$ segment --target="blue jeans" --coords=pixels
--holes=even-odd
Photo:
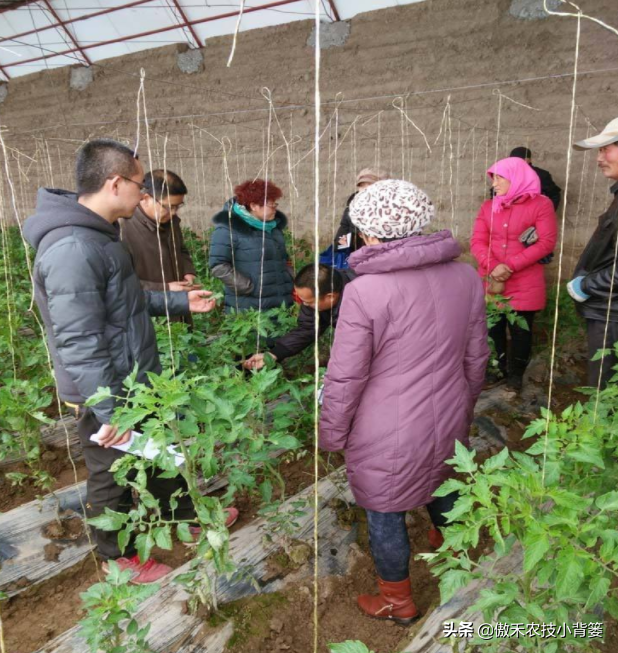
[[[405,521],[406,512],[383,513],[366,509],[368,524],[371,551],[378,575],[383,580],[390,582],[399,582],[409,577],[410,544]],[[444,514],[450,511],[458,498],[459,494],[455,492],[443,497],[436,498],[426,506],[433,525],[438,528],[447,524]]]

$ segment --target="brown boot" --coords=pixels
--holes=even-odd
[[[391,582],[385,581],[378,577],[378,585],[380,593],[378,596],[363,594],[356,599],[361,610],[369,616],[380,619],[390,619],[402,625],[408,625],[421,616],[412,599],[410,578],[397,582]]]
[[[432,527],[428,533],[428,537],[429,543],[431,547],[437,550],[442,546],[444,542],[444,538],[440,530],[436,527]]]

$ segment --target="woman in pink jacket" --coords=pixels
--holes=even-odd
[[[420,615],[411,596],[409,571],[410,547],[405,521],[405,512],[426,505],[434,526],[429,535],[431,545],[438,548],[443,541],[439,528],[447,522],[443,514],[451,510],[458,495],[435,498],[432,493],[453,473],[445,461],[453,456],[456,439],[466,444],[474,406],[484,382],[485,367],[489,356],[483,287],[472,266],[454,261],[462,251],[448,230],[424,236],[420,232],[434,216],[434,207],[425,193],[407,181],[388,180],[377,182],[358,194],[350,206],[350,217],[366,245],[350,255],[349,263],[358,276],[346,286],[325,381],[319,440],[320,447],[328,451],[345,450],[348,479],[357,504],[367,510],[372,555],[378,572],[379,596],[358,596],[358,605],[368,615],[407,624]]]
[[[498,358],[500,377],[506,377],[510,386],[517,390],[521,390],[524,371],[529,361],[532,345],[532,329],[535,313],[543,309],[546,303],[546,286],[542,259],[552,253],[556,243],[557,233],[556,215],[551,200],[540,194],[540,181],[538,175],[522,158],[510,157],[497,162],[488,171],[495,193],[494,199],[483,202],[475,223],[471,243],[471,250],[478,262],[478,271],[488,287],[488,292],[497,292],[510,299],[510,304],[529,326],[527,330],[516,324],[509,324],[504,316],[490,331]],[[511,335],[510,352],[507,356],[507,327]]]

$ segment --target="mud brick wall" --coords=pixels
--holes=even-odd
[[[438,206],[438,226],[452,228],[464,243],[488,186],[484,170],[516,145],[528,145],[535,153],[535,164],[550,170],[559,184],[565,186],[577,22],[574,18],[522,19],[522,0],[427,0],[415,4],[363,14],[351,19],[349,35],[322,50],[321,87],[323,105],[320,168],[320,231],[322,242],[330,238],[360,168],[375,164],[426,189]],[[142,114],[139,150],[146,167],[164,165],[182,175],[191,190],[183,219],[198,230],[207,229],[212,215],[231,194],[231,187],[246,178],[267,175],[286,190],[281,208],[289,215],[296,235],[312,232],[314,171],[313,150],[313,48],[307,45],[314,24],[310,20],[241,33],[231,69],[226,67],[233,37],[212,38],[203,49],[203,70],[187,75],[178,68],[177,59],[182,46],[169,46],[100,62],[90,83],[70,88],[70,68],[52,70],[12,80],[0,109],[18,208],[23,218],[32,210],[38,185],[71,186],[74,153],[84,139],[106,135],[134,144],[137,136],[136,102],[140,69],[144,68],[148,131]],[[576,139],[601,128],[618,114],[618,36],[586,20],[582,24],[574,130]],[[572,159],[565,232],[565,275],[608,199],[608,182],[597,172],[593,156],[575,152]],[[615,0],[580,0],[583,10],[611,24],[618,23]],[[7,177],[2,169],[4,218],[14,219]],[[264,96],[271,94],[274,110]]]

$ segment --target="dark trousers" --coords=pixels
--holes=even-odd
[[[388,582],[398,582],[408,578],[411,549],[405,521],[406,512],[383,513],[366,509],[368,524],[371,551],[378,576]],[[443,515],[452,509],[459,495],[455,492],[443,497],[437,498],[426,506],[433,525],[438,528],[446,525],[446,519]]]
[[[618,322],[609,322],[607,325],[607,336],[605,337],[606,321],[587,319],[587,326],[588,354],[588,384],[593,387],[597,387],[600,376],[601,383],[600,388],[603,389],[616,372],[612,368],[618,364],[616,357],[613,352],[614,345],[618,340]],[[612,353],[605,356],[603,360],[593,361],[591,359],[599,349],[606,349],[612,349]]]
[[[114,448],[105,448],[90,440],[91,435],[97,433],[101,425],[90,408],[80,406],[78,415],[77,428],[88,473],[86,503],[86,514],[89,518],[101,515],[106,507],[118,512],[127,512],[133,507],[132,488],[118,485],[109,469],[115,461],[127,454]],[[179,489],[186,491],[186,482],[182,476],[171,478],[156,478],[156,472],[149,474],[147,489],[159,500],[164,519],[172,519],[169,503],[170,496]],[[123,554],[118,547],[118,531],[104,531],[91,527],[99,556],[105,560],[118,558],[122,556],[130,557],[136,553],[133,543],[129,542]],[[178,505],[173,515],[178,519],[194,519],[195,512],[191,499],[186,495],[177,498]]]
[[[528,331],[518,325],[509,323],[505,316],[488,331],[494,343],[500,371],[505,375],[522,377],[529,362],[532,348],[532,328],[536,311],[517,311],[518,315],[524,319],[528,325]],[[510,334],[510,350],[507,354],[507,329]]]

